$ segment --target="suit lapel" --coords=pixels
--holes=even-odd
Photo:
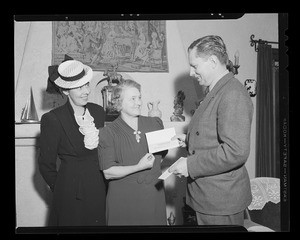
[[[229,80],[233,78],[233,74],[230,72],[229,72],[219,80],[213,88],[206,96],[195,112],[195,113],[192,119],[191,120],[191,124],[188,125],[193,127],[195,119],[199,119],[199,118],[206,109],[210,102],[220,90],[221,88],[222,90],[223,86],[227,84]],[[190,131],[190,128],[189,129]]]
[[[75,120],[73,109],[68,99],[65,105],[61,108],[59,112],[57,110],[57,115],[68,138],[76,153],[78,154],[77,150],[82,148],[83,144],[83,135],[78,131],[79,127]]]
[[[88,102],[86,106],[89,111],[91,116],[94,118],[95,127],[98,129],[103,127],[104,125],[105,118],[105,114],[104,110],[101,114],[101,111],[97,108],[93,107],[93,105],[92,104]]]

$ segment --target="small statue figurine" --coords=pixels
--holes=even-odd
[[[177,121],[181,122],[185,121],[185,116],[181,115],[183,114],[183,102],[185,98],[185,96],[184,92],[180,90],[181,91],[178,91],[177,95],[174,100],[174,110],[173,114],[170,118],[171,121],[173,122]]]
[[[110,86],[114,83],[119,84],[123,79],[122,80],[122,75],[118,73],[117,72],[118,64],[117,62],[112,64],[111,63],[111,68],[106,69],[103,74],[103,76],[107,76],[108,85],[110,85]]]

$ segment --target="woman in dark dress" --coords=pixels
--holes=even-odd
[[[105,205],[106,191],[103,173],[99,170],[99,166],[97,146],[99,141],[98,129],[104,126],[105,113],[102,107],[96,104],[87,102],[90,91],[89,83],[93,75],[92,69],[78,61],[69,58],[58,66],[49,66],[49,80],[54,82],[67,97],[67,101],[64,105],[44,114],[41,119],[40,154],[38,162],[40,172],[53,193],[53,201],[50,211],[49,226],[96,226],[105,225]],[[61,163],[57,171],[57,156]]]
[[[100,130],[99,139],[99,156],[100,166],[104,173],[104,176],[109,180],[107,198],[107,223],[109,226],[114,225],[167,225],[166,210],[166,203],[163,182],[158,179],[161,174],[161,169],[160,164],[167,151],[152,154],[148,153],[148,148],[145,133],[157,130],[163,129],[163,124],[161,119],[157,117],[146,117],[140,115],[141,109],[141,98],[140,85],[134,81],[130,80],[124,80],[114,88],[115,107],[120,113],[119,117],[106,127]]]

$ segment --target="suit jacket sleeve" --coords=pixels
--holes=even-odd
[[[56,164],[57,160],[58,146],[60,138],[60,130],[61,126],[59,121],[53,112],[50,112],[43,115],[41,119],[41,125],[40,146],[40,153],[38,161],[39,166],[39,170],[44,179],[53,192],[55,184],[57,175],[57,171]]]
[[[201,177],[219,174],[230,171],[244,164],[249,156],[250,150],[250,134],[253,111],[253,105],[249,96],[244,89],[235,88],[225,92],[220,101],[217,112],[216,126],[218,139],[216,139],[219,143],[216,147],[209,149],[204,149],[200,147],[196,154],[189,156],[187,163],[189,175],[194,179]]]

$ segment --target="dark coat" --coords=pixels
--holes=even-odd
[[[253,105],[248,93],[244,86],[235,78],[232,73],[229,73],[219,80],[200,105],[193,116],[189,125],[187,137],[189,155],[187,159],[187,164],[189,173],[187,195],[187,204],[200,213],[215,215],[229,215],[237,213],[245,209],[251,202],[252,198],[249,177],[245,166],[250,150],[250,134],[253,111]]]
[[[39,161],[38,159],[40,173],[53,192],[53,203],[50,214],[49,225],[60,226],[86,226],[105,225],[105,204],[106,194],[105,181],[102,173],[99,168],[98,153],[96,148],[92,150],[85,148],[84,143],[84,137],[79,131],[79,127],[75,119],[73,109],[69,101],[64,105],[44,114],[41,119],[40,152]],[[95,126],[98,129],[104,126],[105,113],[102,107],[93,103],[88,103],[87,108],[94,119]],[[60,161],[60,165],[58,168],[58,157]]]

